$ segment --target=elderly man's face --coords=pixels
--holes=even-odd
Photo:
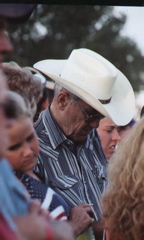
[[[100,120],[103,116],[85,102],[79,99],[76,101],[72,101],[71,99],[65,100],[64,96],[62,99],[66,102],[62,102],[62,103],[64,106],[60,112],[60,116],[58,116],[58,121],[57,121],[59,125],[62,129],[66,136],[70,139],[75,142],[81,142],[85,140],[87,136],[93,128],[97,128]],[[88,117],[91,116],[90,118]]]

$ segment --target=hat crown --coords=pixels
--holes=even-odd
[[[134,115],[135,105],[135,98],[133,90],[131,85],[125,75],[119,71],[113,64],[100,55],[88,49],[79,49],[73,50],[69,58],[66,60],[47,59],[38,62],[33,66],[37,69],[41,71],[55,81],[74,94],[85,102],[92,107],[107,117],[114,121],[115,124],[120,125],[125,125],[131,120]]]
[[[117,71],[115,67],[109,62],[101,56],[98,54],[90,50],[86,49],[79,49],[77,50],[73,50],[61,72],[61,77],[75,84],[84,89],[89,88],[92,94],[98,98],[96,99],[108,99],[112,97],[112,93],[113,89],[117,76]]]

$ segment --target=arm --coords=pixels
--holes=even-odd
[[[48,222],[47,220],[40,216],[30,215],[24,215],[26,216],[15,217],[15,222],[21,234],[28,240],[65,240],[69,239],[70,240],[74,240],[73,232],[72,229],[71,225],[65,222],[59,221],[50,221]]]

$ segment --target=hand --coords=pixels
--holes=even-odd
[[[52,220],[52,218],[49,213],[48,210],[42,209],[41,207],[41,203],[37,200],[33,200],[30,205],[29,208],[29,213],[36,214],[37,214],[41,216],[42,216],[48,220]]]
[[[49,229],[53,232],[54,236],[54,240],[65,240],[69,239],[70,240],[74,240],[73,230],[71,225],[65,222],[58,221],[53,221],[49,215],[48,212],[43,209],[41,209],[40,204],[38,201],[33,201],[30,206],[29,213],[25,215],[16,217],[14,217],[14,220],[21,234],[28,240],[48,240],[47,237],[47,231],[49,231]]]
[[[35,201],[32,201],[29,207],[29,211],[28,214],[21,216],[14,217],[14,220],[20,232],[26,239],[31,240],[45,240],[46,238],[47,229],[49,228],[49,223],[51,219],[51,218],[47,210],[41,209],[41,205],[39,201],[37,200],[33,200]],[[50,226],[51,228],[51,225]]]
[[[53,232],[54,238],[53,236],[53,240],[75,240],[72,227],[69,223],[60,221],[61,220],[54,221],[50,221],[48,222],[44,217],[37,215],[37,216],[34,214],[27,214],[29,215],[18,216],[20,217],[15,217],[14,220],[21,234],[28,240],[48,240],[47,237],[47,232],[49,229]],[[21,239],[19,240],[23,240],[25,239]]]
[[[94,217],[93,211],[90,205],[88,204],[83,204],[85,203],[81,204],[73,208],[72,209],[70,213],[70,217],[69,218],[70,222],[72,225],[75,237],[76,237],[82,233],[86,230],[87,230],[87,228],[91,226],[93,222],[92,218]]]
[[[74,237],[72,226],[69,223],[56,220],[55,222],[52,217],[49,214],[47,210],[41,208],[40,202],[35,200],[31,203],[30,208],[29,210],[31,214],[37,215],[37,214],[43,217],[44,217],[45,220],[49,222],[49,224],[52,228],[54,235],[54,240],[65,240],[70,239],[68,240],[72,240],[76,239]]]

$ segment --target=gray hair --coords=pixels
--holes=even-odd
[[[68,90],[64,88],[64,87],[57,83],[55,83],[54,88],[54,96],[58,96],[59,93],[64,90],[64,91],[68,91]]]
[[[71,98],[72,101],[75,102],[80,98],[78,97],[62,86],[60,84],[56,83],[55,82],[54,91],[54,95],[55,97],[58,96],[59,93],[63,91],[67,92]]]

